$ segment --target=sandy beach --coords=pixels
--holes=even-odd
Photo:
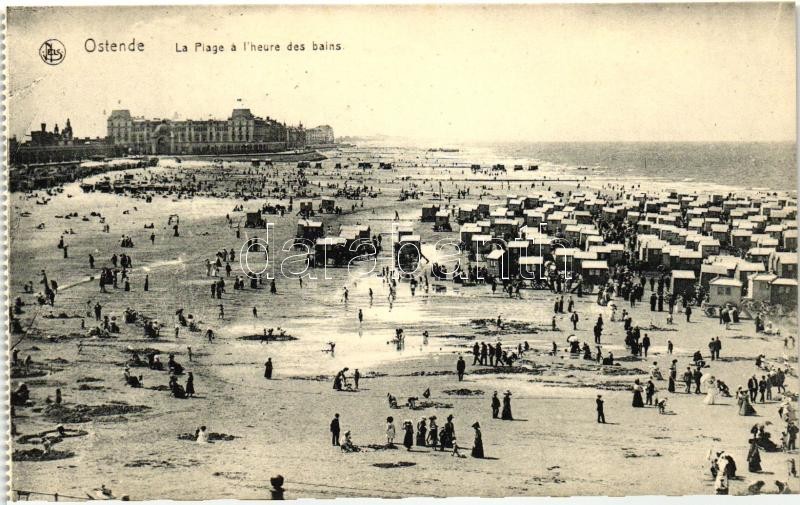
[[[752,319],[726,327],[697,310],[688,324],[681,313],[668,326],[665,313],[649,311],[650,285],[637,307],[616,299],[653,342],[647,358],[629,357],[622,322],[610,322],[611,308],[596,304],[596,296],[573,297],[580,322],[574,332],[568,314],[558,314],[556,331],[551,330],[554,293],[524,288],[517,300],[485,285],[465,286],[434,280],[428,292],[399,281],[396,301],[390,305],[388,284],[363,262],[348,273],[344,268],[313,269],[317,280],[276,275],[277,295],[263,289],[226,290],[221,300],[211,298],[204,262],[222,248],[240,251],[246,239],[267,231],[243,228],[239,240],[225,215],[240,223],[245,213],[232,211],[237,204],[253,209],[269,197],[250,202],[231,197],[154,195],[151,202],[125,195],[83,193],[76,183],[51,196],[13,193],[10,208],[10,296],[24,301],[20,322],[27,333],[10,336],[20,359],[32,356],[29,376],[12,378],[12,390],[25,381],[34,405],[16,409],[14,451],[37,447],[18,438],[63,426],[87,433],[60,441],[52,448],[72,455],[49,461],[13,461],[12,489],[82,497],[102,484],[133,499],[174,499],[267,498],[272,475],[284,475],[287,498],[452,496],[677,495],[715,493],[706,454],[723,449],[735,458],[741,478],[730,482],[731,494],[745,494],[752,480],[785,481],[795,493],[800,481],[787,475],[787,460],[798,453],[761,453],[765,475],[747,472],[748,434],[754,423],[765,423],[777,442],[784,425],[777,412],[782,395],[774,392],[772,402],[754,404],[758,416],[739,416],[736,398],[721,398],[717,405],[704,405],[702,394],[666,393],[667,381],[656,381],[657,394],[668,397],[667,414],[631,406],[633,380],[647,381],[652,361],[666,374],[671,360],[678,359],[679,377],[698,349],[706,357],[708,339],[719,336],[723,343],[721,359],[709,363],[711,372],[734,390],[760,371],[754,364],[759,354],[795,370],[786,380],[787,391],[798,392],[797,349],[785,349],[784,335],[797,335],[794,317],[773,321],[783,336],[757,334]],[[424,255],[436,258],[433,242],[458,235],[458,228],[441,234],[419,221],[420,209],[441,186],[446,194],[470,186],[471,196],[452,204],[480,202],[503,206],[507,194],[526,194],[534,177],[537,190],[614,192],[643,182],[552,170],[500,176],[515,182],[467,181],[469,169],[413,160],[416,153],[398,161],[394,170],[335,170],[333,157],[318,170],[307,170],[311,190],[327,196],[345,182],[379,188],[378,198],[335,201],[344,212],[315,216],[334,232],[342,225],[366,224],[389,241],[395,212],[421,236]],[[385,418],[393,415],[397,426],[436,414],[440,427],[451,413],[464,459],[428,448],[386,448]],[[167,388],[170,373],[142,367],[130,369],[143,379],[144,388],[128,388],[122,374],[133,350],[144,358],[149,348],[166,360],[170,354],[194,376],[195,398],[174,399]],[[617,356],[618,366],[609,367],[569,355],[567,336],[592,343],[592,325],[600,314],[606,322],[602,349]],[[510,350],[527,341],[531,349],[512,367],[472,366],[472,344],[499,341]],[[101,294],[95,275],[114,253],[131,255],[130,291],[110,288]],[[281,246],[295,235],[297,215],[270,216],[275,266],[293,252]],[[54,307],[37,305],[35,295],[22,292],[25,283],[37,283],[42,269],[60,284]],[[117,318],[121,331],[108,339],[88,337],[95,303]],[[361,452],[345,453],[330,444],[329,424],[335,412]],[[163,159],[153,175],[213,171],[208,162]],[[141,324],[124,324],[123,313],[129,307],[163,324],[159,339],[145,338]],[[512,391],[514,421],[491,419],[492,392]],[[358,391],[333,391],[333,376],[345,366],[363,374]],[[264,343],[242,337],[261,334],[265,328],[280,328],[297,340]],[[203,445],[179,437],[202,426],[226,439]],[[200,321],[200,332],[173,332],[179,308]],[[469,458],[475,421],[481,424],[486,459]],[[596,423],[595,397],[603,394],[607,424]],[[467,359],[466,377],[459,383],[455,364],[460,353]],[[406,334],[404,349],[389,343],[398,327]],[[416,187],[424,197],[399,201],[400,192]],[[180,216],[180,237],[173,237],[168,216]],[[385,247],[375,270],[391,265],[390,249]],[[412,410],[404,405],[408,397],[418,397],[425,407]],[[67,230],[68,258],[55,245]],[[266,358],[274,362],[273,379],[263,378]],[[294,164],[278,164],[282,176],[296,172]],[[119,248],[122,235],[131,237],[134,248]],[[386,393],[397,397],[400,408],[390,409]],[[203,337],[208,326],[217,334],[212,344]],[[142,177],[142,169],[110,175]],[[59,387],[63,403],[49,404]],[[667,340],[674,342],[673,356],[667,355]],[[225,319],[218,319],[218,305],[224,304]],[[243,275],[237,258],[232,275]],[[331,340],[336,353],[322,352]],[[95,269],[89,269],[88,255],[95,256]]]

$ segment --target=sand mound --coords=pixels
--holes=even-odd
[[[471,335],[455,334],[445,334],[441,335],[436,335],[433,337],[437,338],[450,339],[473,340],[475,339],[475,336]]]
[[[282,335],[277,335],[265,336],[261,334],[252,334],[239,337],[238,336],[238,340],[253,341],[277,342],[284,341],[291,341],[298,340],[297,338],[291,335],[286,334]]]
[[[122,403],[113,403],[102,405],[90,405],[78,404],[74,406],[69,406],[58,404],[49,405],[45,408],[44,413],[46,417],[55,422],[62,423],[81,423],[90,421],[107,416],[122,416],[126,414],[137,413],[150,410],[150,407],[142,405],[130,405]]]
[[[208,435],[209,442],[226,441],[231,441],[239,437],[233,435],[222,433],[210,432]],[[192,433],[182,433],[177,436],[177,440],[182,440],[195,442],[197,437]]]
[[[120,349],[123,353],[129,355],[133,353],[137,353],[140,357],[143,356],[147,356],[153,354],[161,355],[165,353],[159,349],[155,348],[148,347],[138,348],[126,347],[128,348]]]
[[[416,466],[416,463],[410,462],[401,461],[394,463],[374,463],[372,466],[385,469],[409,467]]]
[[[412,410],[422,410],[430,408],[445,408],[449,409],[454,407],[451,403],[423,401],[416,404],[416,408]]]
[[[44,450],[36,448],[31,449],[15,450],[12,455],[12,461],[48,461],[64,459],[74,457],[75,454],[71,451],[64,451],[52,450],[45,452]]]
[[[103,390],[107,389],[106,387],[102,386],[95,386],[87,384],[81,384],[78,388],[79,391]]]
[[[61,312],[56,315],[57,314],[47,314],[43,316],[41,316],[45,319],[64,319],[83,318],[83,316],[78,314],[73,314],[71,315],[64,312]]]
[[[611,367],[602,367],[600,370],[601,374],[606,375],[618,376],[631,375],[647,375],[649,372],[645,370],[637,368]]]
[[[87,431],[66,428],[64,431],[64,436],[60,435],[57,430],[51,430],[34,434],[23,435],[16,440],[17,443],[24,444],[41,444],[46,440],[53,444],[57,443],[66,438],[78,437],[88,435]]]
[[[505,334],[537,333],[540,331],[546,330],[548,327],[527,322],[515,320],[502,321],[502,325],[499,329],[496,324],[496,320],[490,319],[480,318],[470,320],[469,326],[479,335],[490,336]]]
[[[622,448],[623,451],[625,451],[623,455],[626,458],[654,457],[659,457],[663,455],[656,450],[650,449],[645,450],[642,452],[637,452],[636,449],[630,448]]]
[[[21,379],[35,377],[41,377],[47,375],[48,371],[41,369],[29,369],[27,370],[23,367],[12,367],[10,375],[12,379]]]
[[[319,375],[315,376],[292,376],[288,378],[291,380],[304,380],[321,382],[325,382],[332,381],[334,377],[323,375]]]
[[[408,376],[437,376],[450,375],[454,375],[456,372],[448,370],[432,371],[420,371],[413,372]]]
[[[519,366],[501,366],[494,368],[484,368],[471,371],[470,374],[476,375],[497,374],[541,374],[545,367],[539,368],[527,368]]]
[[[129,462],[124,465],[126,467],[132,467],[136,468],[141,467],[162,468],[166,468],[170,469],[175,468],[174,464],[170,462],[165,460],[160,461],[154,460],[139,459]]]
[[[464,396],[478,396],[483,395],[486,393],[481,390],[473,390],[469,389],[461,388],[462,389],[448,390],[442,392],[449,395]]]
[[[397,445],[375,444],[370,444],[364,447],[376,451],[393,450],[397,450],[398,446]]]
[[[87,338],[86,334],[75,332],[71,332],[66,334],[47,336],[47,340],[52,343],[58,343],[64,341]]]

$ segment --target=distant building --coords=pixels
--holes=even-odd
[[[226,154],[268,152],[273,152],[304,147],[306,143],[304,130],[302,124],[296,127],[288,126],[269,117],[263,118],[253,115],[249,108],[233,109],[230,117],[224,120],[213,119],[205,120],[187,120],[175,121],[164,119],[148,119],[141,117],[133,117],[129,110],[113,110],[107,121],[107,133],[110,144],[126,148],[130,153],[139,154]]]
[[[46,123],[42,123],[39,130],[30,132],[30,141],[20,143],[14,136],[9,141],[8,148],[11,164],[33,164],[78,161],[95,157],[111,157],[121,155],[123,150],[107,143],[105,139],[97,138],[75,138],[73,134],[73,128],[68,118],[64,127],[61,131],[56,123],[52,131],[48,131]]]
[[[335,140],[333,129],[330,125],[322,125],[314,128],[306,129],[306,141],[308,145],[334,144]]]

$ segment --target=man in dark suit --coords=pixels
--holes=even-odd
[[[750,398],[751,403],[756,401],[759,386],[758,381],[754,374],[748,381],[748,387]]]
[[[604,402],[602,399],[602,395],[597,395],[596,403],[597,415],[597,422],[600,423],[605,424],[604,409]]]
[[[466,364],[462,356],[459,356],[457,364],[457,369],[458,377],[459,381],[462,381],[465,372]]]
[[[496,420],[499,416],[499,411],[501,404],[500,400],[499,400],[497,391],[495,391],[492,398],[492,404],[491,402],[492,412],[492,417]]]
[[[330,424],[330,430],[332,434],[332,446],[340,446],[339,440],[340,432],[339,415],[337,412]]]

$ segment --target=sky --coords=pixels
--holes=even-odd
[[[9,11],[7,23],[9,133],[21,139],[41,123],[62,125],[69,116],[76,136],[104,136],[107,113],[121,107],[138,116],[166,118],[227,118],[235,105],[248,107],[257,115],[306,126],[330,124],[338,135],[382,135],[453,141],[795,141],[795,18],[793,4],[734,4],[646,5],[430,6],[329,6],[40,8]],[[99,42],[144,42],[142,53],[88,53],[84,47],[89,37]],[[51,37],[60,40],[68,51],[62,64],[49,66],[39,58],[39,46]],[[281,45],[280,52],[244,52],[244,42]],[[195,52],[194,43],[225,45],[222,53]],[[341,44],[341,51],[313,51],[312,42]],[[287,51],[288,43],[305,44],[305,51]],[[176,46],[188,45],[187,53],[176,52]]]

